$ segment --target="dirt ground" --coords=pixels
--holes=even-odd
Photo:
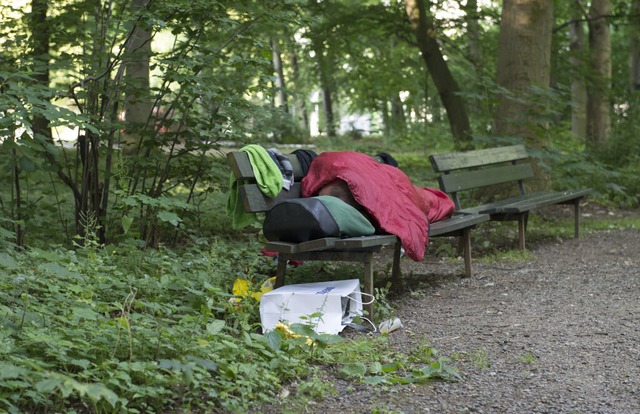
[[[625,229],[583,234],[580,239],[569,239],[528,245],[533,258],[515,262],[474,263],[474,277],[460,278],[462,263],[428,261],[416,263],[403,258],[403,274],[414,273],[409,283],[415,285],[395,301],[396,313],[405,326],[389,335],[390,344],[399,349],[413,347],[416,341],[426,341],[443,355],[449,357],[464,379],[453,382],[437,380],[427,384],[384,387],[350,383],[338,378],[332,379],[337,393],[323,401],[310,404],[305,412],[315,413],[640,413],[640,229]],[[598,211],[610,217],[618,213]]]

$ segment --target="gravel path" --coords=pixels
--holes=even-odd
[[[532,246],[533,259],[522,262],[485,265],[474,263],[474,277],[467,279],[459,278],[460,264],[422,263],[430,269],[419,273],[435,275],[419,288],[419,294],[406,294],[397,304],[396,313],[406,328],[389,334],[390,343],[397,348],[410,347],[423,338],[443,355],[450,357],[465,380],[456,382],[434,381],[429,384],[377,387],[334,380],[338,394],[306,408],[311,413],[640,413],[640,231],[631,229],[602,232],[539,247]]]

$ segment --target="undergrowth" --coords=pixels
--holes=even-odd
[[[304,324],[290,327],[295,336],[281,330],[262,335],[259,323],[258,302],[249,297],[232,301],[231,287],[235,278],[243,278],[257,285],[273,273],[273,260],[256,253],[259,245],[214,239],[209,243],[178,250],[165,248],[142,250],[126,243],[104,247],[91,240],[84,240],[81,247],[71,249],[55,246],[45,250],[37,248],[21,251],[6,249],[0,256],[0,412],[148,413],[173,412],[245,412],[278,400],[284,387],[290,386],[297,402],[320,397],[331,391],[322,381],[322,372],[335,369],[350,380],[369,383],[396,384],[424,381],[433,378],[455,379],[458,374],[429,346],[406,354],[389,351],[384,337],[344,340],[340,336],[320,335]]]

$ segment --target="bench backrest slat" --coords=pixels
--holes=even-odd
[[[500,166],[479,170],[459,172],[454,172],[447,174],[440,175],[438,179],[440,187],[445,192],[450,193],[483,187],[526,179],[533,177],[534,173],[530,163]]]
[[[453,170],[462,169],[473,168],[486,165],[520,161],[529,159],[529,156],[524,145],[516,145],[456,153],[440,154],[435,154],[430,156],[430,161],[435,172],[440,173],[448,173]]]
[[[250,182],[255,182],[255,176],[248,154],[242,151],[235,151],[227,154],[227,160],[236,179],[241,180],[246,180]],[[299,161],[295,154],[282,154],[288,158],[292,165],[295,181],[300,181],[303,177],[303,171]]]
[[[301,184],[295,181],[290,190],[283,190],[274,198],[266,197],[259,188],[257,184],[248,184],[240,185],[238,189],[240,195],[243,201],[245,211],[255,213],[268,211],[277,203],[283,200],[297,198],[301,198]]]
[[[284,154],[291,162],[294,173],[295,182],[289,190],[282,190],[277,197],[272,198],[264,195],[257,184],[255,175],[248,154],[243,151],[235,151],[227,154],[228,163],[234,176],[238,181],[238,191],[243,203],[243,207],[246,212],[255,213],[267,212],[278,202],[286,199],[301,198],[301,186],[300,182],[303,177],[303,170],[299,161],[295,154]]]

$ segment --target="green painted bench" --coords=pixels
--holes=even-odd
[[[346,238],[323,238],[300,243],[272,242],[267,241],[264,247],[267,251],[277,252],[279,257],[276,274],[275,288],[284,285],[287,262],[291,260],[324,261],[347,261],[363,263],[363,292],[370,294],[374,294],[374,280],[373,276],[374,254],[380,252],[384,246],[394,246],[392,270],[392,283],[400,283],[400,267],[401,245],[395,235],[371,235],[373,236]],[[227,160],[233,174],[238,181],[238,191],[246,212],[257,213],[265,213],[282,200],[301,197],[301,180],[303,176],[303,170],[295,154],[286,155],[293,167],[295,182],[289,191],[283,191],[275,198],[266,197],[258,187],[254,173],[247,154],[241,151],[227,153]],[[459,237],[465,263],[465,276],[471,276],[471,231],[476,225],[489,219],[489,215],[464,213],[430,224],[429,237]],[[372,317],[372,305],[364,307]]]
[[[527,193],[524,184],[525,180],[532,178],[534,174],[529,154],[523,144],[471,151],[430,155],[430,161],[435,172],[439,174],[438,179],[440,189],[446,192],[453,200],[459,213],[476,214],[488,214],[491,220],[499,221],[510,220],[518,222],[519,249],[525,250],[525,238],[529,212],[534,209],[557,204],[574,205],[574,236],[579,238],[580,202],[590,193],[592,189],[582,189],[563,191],[551,191]],[[459,193],[497,185],[512,185],[517,195],[496,201],[470,207],[462,207]]]

